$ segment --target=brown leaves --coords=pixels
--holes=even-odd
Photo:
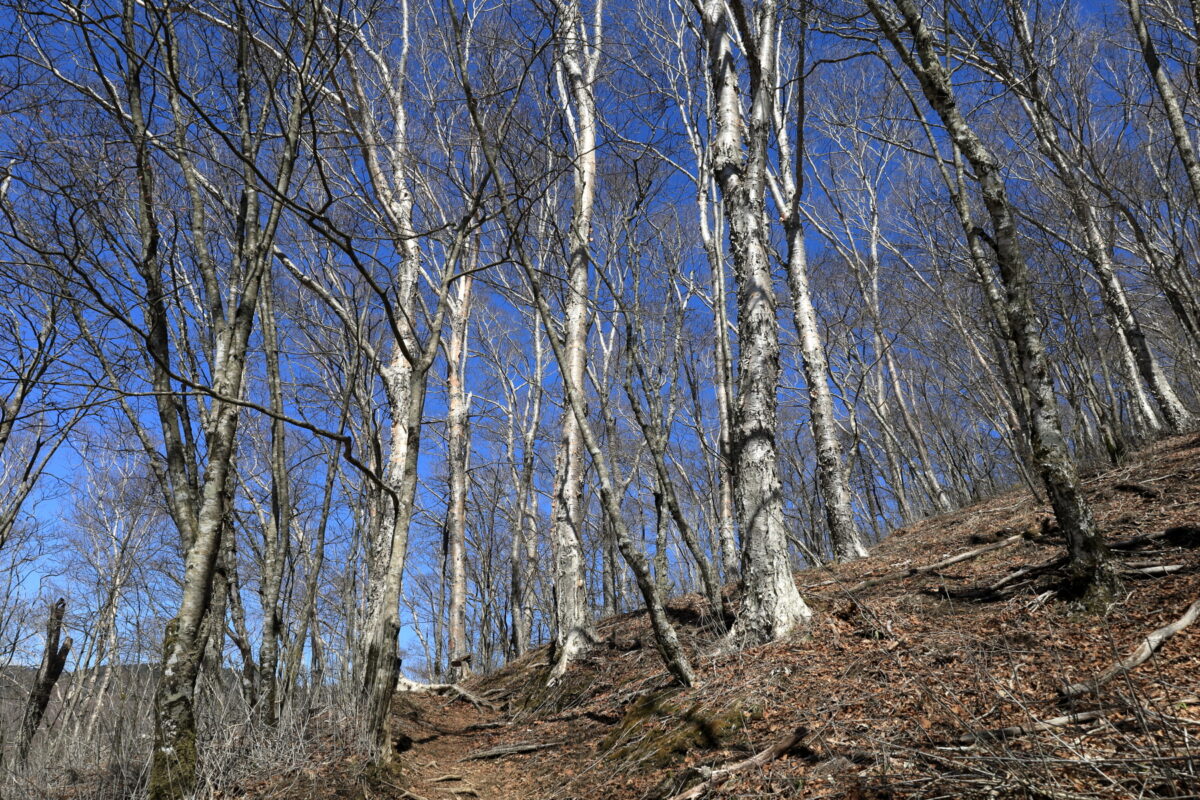
[[[667,685],[652,652],[609,650],[571,672],[572,694],[559,705],[518,702],[545,659],[544,653],[470,687],[481,695],[503,687],[514,700],[517,724],[467,732],[472,723],[504,721],[507,717],[460,704],[428,704],[416,740],[440,731],[402,762],[413,791],[431,800],[451,800],[426,785],[447,769],[422,766],[432,761],[450,765],[467,752],[525,742],[562,741],[560,747],[461,765],[464,778],[489,800],[542,797],[636,800],[682,765],[702,769],[738,762],[802,724],[811,731],[804,751],[736,776],[705,798],[742,797],[900,798],[930,796],[977,798],[1011,790],[1014,796],[1070,797],[1183,796],[1187,788],[1170,782],[1179,748],[1200,726],[1194,695],[1200,664],[1200,625],[1178,632],[1146,663],[1107,685],[1103,703],[1083,697],[1074,708],[1053,706],[1060,686],[1094,676],[1127,653],[1150,631],[1175,619],[1200,593],[1200,537],[1136,544],[1122,557],[1146,559],[1145,549],[1170,550],[1160,557],[1185,566],[1177,574],[1136,582],[1129,597],[1102,617],[1082,615],[1063,602],[1029,607],[1036,586],[1021,587],[1011,599],[960,601],[919,593],[923,587],[982,585],[1061,555],[1060,543],[1028,540],[954,564],[953,568],[874,586],[851,598],[841,588],[868,578],[945,559],[1038,526],[1046,512],[1014,493],[948,516],[922,521],[884,542],[872,557],[797,576],[817,614],[809,634],[744,651],[709,657],[710,640],[704,631],[684,629],[698,652],[699,685],[677,696],[678,706],[727,707],[736,702],[753,703],[763,710],[718,749],[691,748],[673,767],[615,766],[596,748],[639,699]],[[1163,495],[1153,503],[1131,492],[1111,491],[1096,502],[1096,516],[1113,538],[1189,525],[1200,519],[1200,486],[1187,477],[1200,462],[1199,440],[1180,440],[1137,468],[1087,481],[1093,493],[1119,479],[1153,487]],[[632,614],[598,624],[603,635],[648,636],[644,615]],[[966,731],[999,731],[1016,726],[1029,732],[947,748],[944,743]],[[1036,726],[1069,714],[1079,722],[1035,730]]]

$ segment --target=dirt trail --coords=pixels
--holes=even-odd
[[[546,744],[533,725],[524,736],[499,713],[476,708],[462,700],[408,694],[398,697],[396,731],[401,750],[401,769],[408,800],[451,800],[476,798],[480,800],[528,800],[548,795],[546,788],[552,781],[529,766],[529,755],[519,753],[483,759],[469,757],[498,747],[519,744]]]
[[[658,660],[646,615],[634,611],[596,624],[600,643],[553,691],[544,689],[546,653],[537,651],[466,687],[517,715],[477,708],[461,698],[406,694],[396,697],[396,730],[402,737],[395,786],[365,800],[608,800],[668,796],[686,770],[717,769],[743,761],[799,727],[813,733],[799,748],[761,767],[738,773],[710,796],[844,798],[995,797],[995,786],[1013,785],[1022,796],[1122,799],[1131,796],[1200,797],[1194,733],[1199,727],[1196,675],[1200,673],[1200,624],[1181,629],[1147,660],[1098,689],[1063,702],[1063,688],[1105,675],[1155,632],[1181,619],[1200,595],[1200,435],[1159,442],[1121,466],[1086,478],[1089,499],[1125,577],[1127,592],[1101,617],[1081,613],[1071,602],[1057,600],[1062,543],[1048,510],[1018,491],[898,530],[859,562],[801,571],[796,579],[817,613],[811,634],[697,661],[702,680],[688,690],[674,687]],[[683,596],[668,606],[691,647],[701,653],[713,636],[695,622],[699,596]],[[545,748],[486,760],[463,760],[490,748],[537,744]]]

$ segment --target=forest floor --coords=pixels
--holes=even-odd
[[[815,612],[810,630],[787,640],[732,652],[718,653],[719,636],[697,595],[674,599],[670,610],[691,652],[700,682],[686,690],[674,686],[658,660],[644,613],[630,613],[597,624],[600,644],[553,689],[545,688],[548,652],[540,650],[466,686],[486,706],[444,696],[401,694],[396,699],[397,765],[386,775],[310,795],[419,800],[599,799],[674,798],[717,769],[718,779],[690,796],[741,798],[1169,798],[1200,796],[1200,623],[1174,633],[1143,663],[1085,691],[1064,692],[1065,687],[1094,678],[1135,651],[1150,634],[1200,607],[1200,436],[1167,439],[1129,457],[1120,467],[1087,475],[1086,486],[1099,523],[1122,564],[1126,589],[1106,612],[1089,614],[1058,595],[1063,547],[1046,506],[1021,490],[898,530],[860,561],[797,573],[798,585]],[[721,778],[720,771],[784,740],[767,761]],[[503,746],[527,751],[477,758]],[[965,560],[927,568],[971,553]]]

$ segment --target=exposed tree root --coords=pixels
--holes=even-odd
[[[486,708],[493,711],[498,710],[497,706],[469,692],[456,684],[421,684],[403,677],[397,679],[396,691],[420,694],[432,694],[441,696],[450,695],[461,698],[480,708]]]
[[[695,786],[670,798],[670,800],[693,800],[737,773],[753,767],[759,767],[777,759],[798,746],[808,734],[807,728],[801,727],[778,740],[766,749],[751,757],[726,767],[714,769],[701,768],[700,772],[704,780]]]
[[[891,573],[878,577],[865,580],[845,590],[850,593],[855,593],[891,581],[900,580],[919,575],[932,573],[945,568],[1018,543],[1024,538],[1024,534],[1016,534],[998,542],[968,551],[923,567],[915,567]]]
[[[492,748],[476,752],[463,757],[460,761],[483,760],[497,758],[509,755],[521,754],[559,746],[565,743],[561,741],[552,741],[537,743],[523,743]]]
[[[1028,724],[963,734],[953,740],[954,744],[969,745],[984,741],[993,741],[1009,739],[1034,733],[1097,720],[1103,718],[1117,709],[1107,708],[1070,714],[1047,720],[1033,722]]]
[[[1066,565],[1069,560],[1064,556],[1059,556],[1044,562],[1020,568],[988,585],[967,587],[962,589],[953,589],[946,587],[924,590],[928,593],[963,600],[978,600],[1001,599],[1013,592],[1012,585],[1022,580],[1033,578]],[[1110,550],[1116,552],[1126,552],[1135,550],[1143,545],[1166,539],[1170,541],[1181,540],[1191,529],[1185,526],[1119,540],[1108,545]],[[1145,577],[1155,577],[1172,573],[1182,569],[1181,565],[1154,565],[1142,563],[1128,563],[1117,565],[1123,574]],[[945,561],[917,571],[926,572],[942,567]],[[980,551],[971,551],[964,556],[979,555]],[[893,576],[873,580],[878,582],[889,579]],[[1005,545],[1009,540],[1003,540],[999,545]],[[861,588],[862,584],[850,591]]]
[[[1141,545],[1161,540],[1165,538],[1171,538],[1179,528],[1170,528],[1151,534],[1144,534],[1113,542],[1108,545],[1110,550],[1115,551],[1125,551],[1135,549]]]
[[[1114,484],[1113,489],[1117,491],[1125,492],[1135,494],[1145,499],[1157,499],[1161,496],[1161,492],[1157,489],[1139,483],[1127,482]]]
[[[1069,685],[1061,691],[1061,699],[1070,700],[1087,694],[1097,692],[1103,685],[1135,668],[1149,659],[1154,652],[1168,639],[1193,624],[1200,615],[1200,599],[1191,604],[1185,613],[1177,621],[1151,632],[1129,656],[1115,663],[1099,675],[1088,681]]]

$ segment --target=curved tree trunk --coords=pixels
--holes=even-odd
[[[914,0],[892,0],[901,17],[900,24],[912,37],[912,49],[900,38],[899,29],[877,0],[867,0],[868,6],[901,59],[917,79],[928,102],[941,119],[953,141],[973,167],[993,227],[992,242],[1005,295],[1004,312],[1024,384],[1030,400],[1030,434],[1033,458],[1047,491],[1057,522],[1067,541],[1071,579],[1078,590],[1099,601],[1110,597],[1117,584],[1116,572],[1085,499],[1063,435],[1048,363],[1034,306],[1028,267],[1020,250],[1015,219],[998,162],[970,126],[957,103],[949,77],[936,54],[934,40]]]

